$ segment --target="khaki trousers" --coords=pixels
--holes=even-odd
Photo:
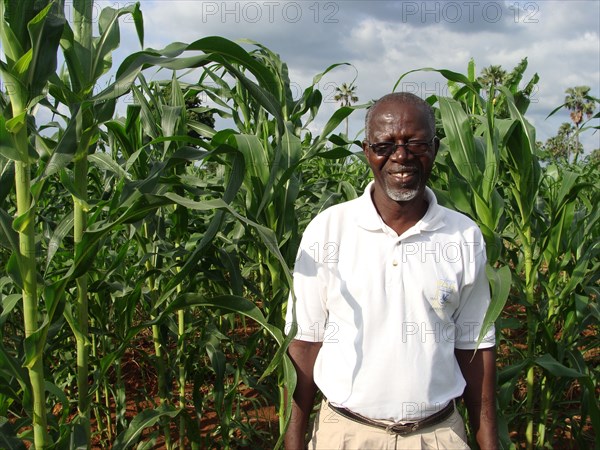
[[[327,402],[323,400],[313,428],[312,438],[307,448],[313,450],[334,450],[338,449],[351,450],[419,450],[423,449],[469,450],[464,424],[460,414],[456,411],[447,419],[437,424],[403,436],[370,426],[361,424],[343,417],[329,407]]]

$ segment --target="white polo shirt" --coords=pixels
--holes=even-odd
[[[463,393],[465,382],[454,355],[454,349],[474,349],[490,299],[488,282],[485,272],[486,257],[484,240],[477,225],[466,216],[438,205],[434,193],[427,187],[426,196],[429,206],[425,216],[414,226],[400,236],[385,224],[377,212],[371,198],[372,182],[360,198],[327,209],[312,220],[304,232],[294,271],[298,331],[296,339],[323,343],[315,364],[314,379],[324,396],[332,403],[373,419],[409,421],[429,416]],[[491,326],[479,348],[493,347],[495,332]],[[289,326],[292,321],[292,303],[290,299],[286,320]]]

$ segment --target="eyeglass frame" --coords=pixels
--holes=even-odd
[[[365,141],[370,149],[373,151],[375,155],[382,157],[388,157],[392,155],[397,151],[399,147],[403,147],[407,152],[415,156],[421,156],[427,153],[435,142],[437,138],[435,135],[431,140],[427,141],[409,141],[405,143],[397,143],[389,141],[385,141],[372,143],[368,141]],[[415,153],[409,148],[411,144],[425,144],[429,147],[426,150],[420,153]],[[379,153],[374,147],[381,144],[389,144],[393,150],[385,153]]]

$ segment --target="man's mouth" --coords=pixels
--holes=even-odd
[[[404,183],[410,181],[414,177],[418,175],[418,169],[413,167],[402,167],[388,172],[392,177]]]

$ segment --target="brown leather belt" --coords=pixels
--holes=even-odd
[[[412,422],[401,422],[388,424],[368,418],[344,408],[337,407],[328,402],[330,408],[342,416],[348,419],[362,424],[379,428],[388,432],[400,435],[405,435],[430,426],[435,425],[445,420],[454,412],[455,406],[454,399],[449,404],[439,411],[423,419]]]

